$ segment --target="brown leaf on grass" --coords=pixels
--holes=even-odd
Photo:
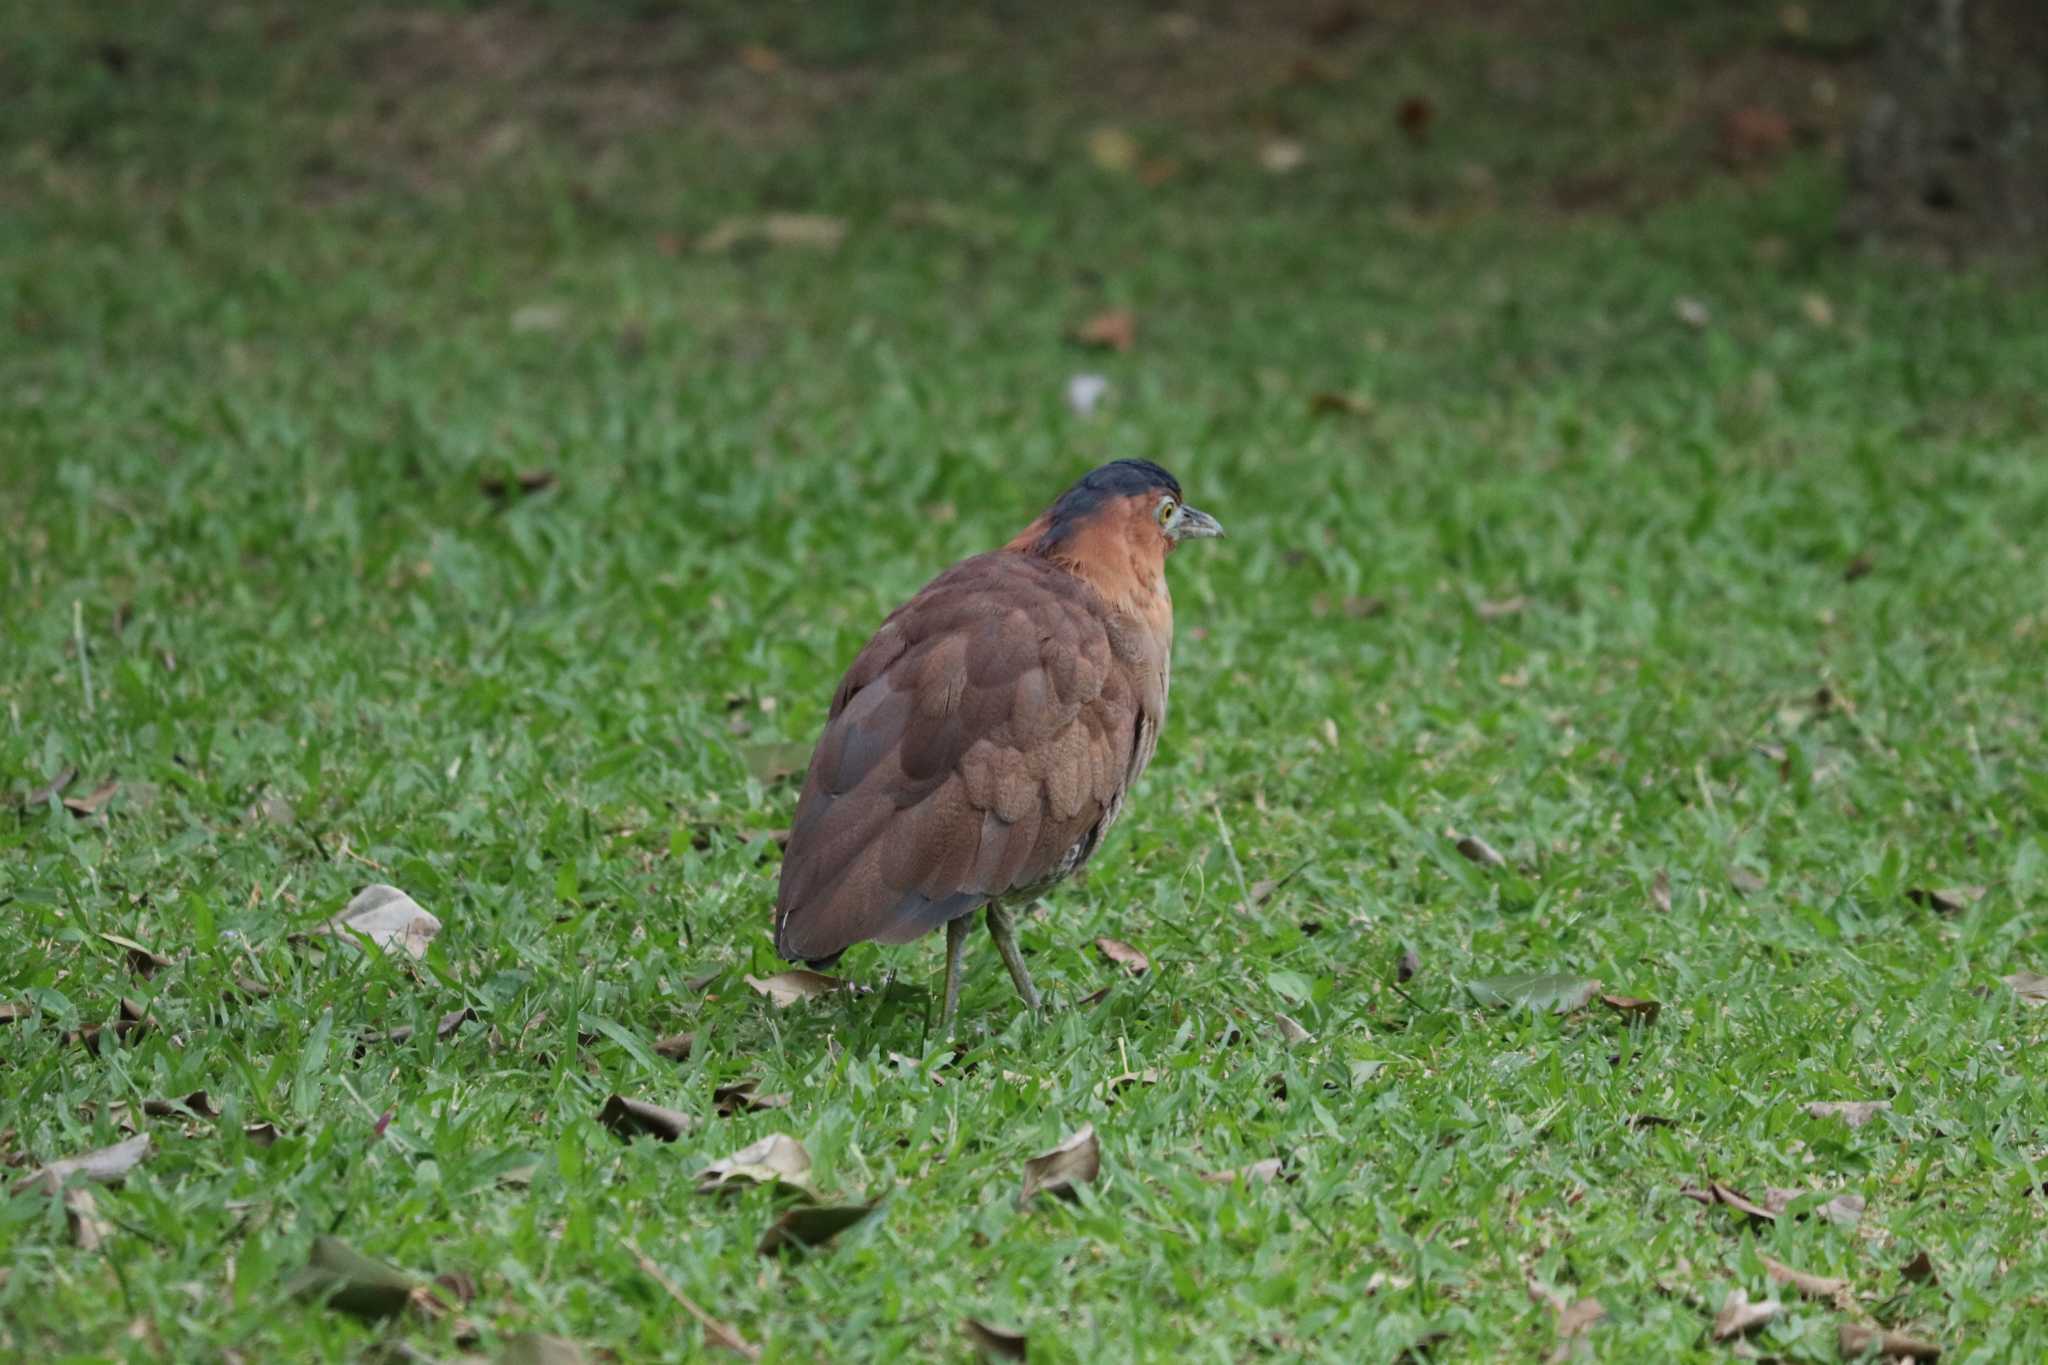
[[[1136,337],[1136,315],[1128,309],[1112,309],[1097,314],[1078,325],[1071,334],[1072,340],[1085,347],[1127,352],[1134,348]]]
[[[1909,1282],[1930,1284],[1939,1283],[1935,1267],[1927,1251],[1922,1249],[1900,1269],[1901,1276]]]
[[[1588,1296],[1566,1304],[1560,1303],[1556,1309],[1555,1329],[1557,1345],[1548,1359],[1553,1365],[1568,1359],[1577,1341],[1606,1316],[1606,1310],[1597,1298]]]
[[[1714,1181],[1704,1190],[1685,1188],[1681,1191],[1685,1196],[1706,1205],[1722,1204],[1762,1221],[1774,1221],[1786,1212],[1795,1201],[1810,1195],[1813,1191],[1776,1187],[1765,1187],[1761,1201],[1753,1200],[1733,1188]],[[1830,1199],[1814,1208],[1821,1217],[1838,1225],[1853,1226],[1860,1221],[1866,1206],[1863,1197],[1853,1194],[1843,1194]]]
[[[510,475],[491,475],[479,479],[479,490],[485,495],[494,499],[503,500],[514,493],[529,494],[544,491],[557,485],[558,477],[554,470],[536,468],[523,470]],[[290,806],[285,806],[286,820],[289,820]]]
[[[1088,1008],[1098,1004],[1109,996],[1112,989],[1113,985],[1106,985],[1075,1002],[1075,1008]]]
[[[1371,399],[1348,392],[1338,391],[1320,391],[1313,394],[1309,401],[1311,415],[1319,416],[1346,416],[1361,417],[1370,415],[1376,408]]]
[[[849,986],[845,980],[805,969],[793,969],[762,978],[746,975],[745,980],[756,992],[768,998],[777,1009],[787,1008],[801,1001],[818,998]]]
[[[1946,914],[1960,913],[1979,900],[1987,893],[1988,887],[1981,885],[1937,889],[1911,888],[1906,893],[1908,900],[1915,904]]]
[[[524,1333],[507,1340],[497,1360],[497,1365],[587,1365],[588,1358],[578,1344],[566,1338],[538,1333]]]
[[[275,1144],[281,1135],[275,1125],[267,1122],[244,1126],[243,1134],[245,1139],[252,1147],[267,1148]]]
[[[54,1195],[71,1179],[100,1184],[117,1184],[148,1155],[152,1141],[146,1132],[115,1144],[76,1156],[51,1162],[11,1186],[11,1193],[18,1194],[33,1191]]]
[[[2024,971],[2004,976],[2000,979],[2018,995],[2023,1002],[2037,1007],[2048,1003],[2048,977],[2037,973]]]
[[[1397,964],[1396,974],[1397,982],[1406,983],[1420,973],[1422,964],[1418,952],[1412,947],[1406,947],[1403,951]]]
[[[152,977],[156,971],[175,965],[175,960],[156,952],[139,942],[121,935],[101,932],[100,937],[105,941],[124,949],[130,969],[146,979]]]
[[[0,1024],[14,1023],[34,1013],[34,1007],[26,1002],[13,1001],[11,1002],[0,1002]]]
[[[655,1043],[653,1050],[658,1056],[679,1061],[687,1060],[692,1054],[695,1044],[695,1033],[679,1033],[662,1038]]]
[[[1892,1107],[1890,1101],[1823,1101],[1806,1103],[1802,1108],[1809,1117],[1817,1119],[1839,1118],[1851,1129],[1859,1128],[1871,1120],[1876,1114],[1890,1111]]]
[[[1162,1079],[1163,1073],[1156,1069],[1147,1068],[1141,1071],[1127,1071],[1098,1083],[1093,1090],[1095,1097],[1106,1102],[1114,1102],[1125,1089],[1140,1085],[1154,1085]]]
[[[679,1111],[613,1094],[607,1099],[598,1116],[599,1122],[616,1135],[628,1139],[641,1135],[652,1135],[663,1141],[674,1141],[695,1125],[695,1118]]]
[[[1641,1022],[1645,1027],[1655,1025],[1661,1013],[1661,1002],[1616,994],[1602,994],[1599,998],[1602,1003],[1632,1023]]]
[[[978,1353],[984,1360],[1008,1360],[1021,1361],[1028,1359],[1028,1342],[1025,1334],[995,1327],[972,1317],[963,1318],[962,1330]]]
[[[704,254],[721,254],[740,246],[760,245],[798,248],[829,252],[836,251],[848,234],[847,220],[829,215],[785,212],[758,216],[729,218],[715,225],[697,244],[697,250]]]
[[[246,807],[243,813],[244,822],[252,825],[266,823],[277,825],[289,825],[295,822],[296,813],[291,803],[283,797],[273,792],[267,792]]]
[[[1849,1280],[1819,1276],[1787,1265],[1766,1255],[1759,1257],[1767,1273],[1772,1279],[1790,1286],[1809,1297],[1846,1303],[1850,1292]]]
[[[783,1134],[772,1134],[732,1154],[715,1161],[698,1172],[696,1177],[698,1193],[710,1193],[740,1188],[747,1185],[782,1183],[808,1192],[812,1160],[806,1148],[798,1140]]]
[[[1103,937],[1095,940],[1095,945],[1106,959],[1125,968],[1132,975],[1141,975],[1149,969],[1149,960],[1144,953],[1128,944],[1115,939]]]
[[[117,779],[109,779],[86,796],[78,798],[65,798],[62,803],[64,808],[76,817],[87,818],[97,814],[119,790],[120,785]]]
[[[1854,582],[1874,572],[1874,557],[1867,551],[1857,553],[1843,570],[1843,578],[1845,582]]]
[[[1937,1360],[1942,1352],[1939,1344],[1902,1333],[1858,1324],[1844,1322],[1838,1327],[1838,1349],[1844,1359],[1857,1359],[1873,1354],[1884,1358],[1923,1361]]]
[[[1739,893],[1745,896],[1756,894],[1766,889],[1767,880],[1761,873],[1740,864],[1731,864],[1727,870],[1728,879],[1732,887]]]
[[[35,789],[21,798],[20,803],[23,808],[32,809],[43,805],[52,797],[63,791],[77,776],[79,770],[74,766],[66,766],[54,777],[42,786]]]
[[[1092,1124],[1086,1124],[1053,1148],[1025,1161],[1023,1185],[1016,1201],[1019,1207],[1027,1206],[1042,1192],[1069,1199],[1077,1198],[1078,1186],[1096,1181],[1100,1172],[1100,1145]]]
[[[1285,1173],[1282,1160],[1277,1158],[1269,1158],[1235,1169],[1204,1171],[1199,1174],[1203,1181],[1215,1184],[1242,1183],[1247,1185],[1272,1183],[1293,1178]]]
[[[366,1321],[394,1318],[413,1305],[431,1313],[444,1307],[420,1281],[402,1271],[360,1253],[338,1238],[323,1235],[315,1239],[310,1262],[287,1283],[286,1292],[292,1298],[321,1303],[332,1309]]]
[[[1313,1041],[1313,1034],[1290,1016],[1284,1013],[1276,1013],[1274,1022],[1283,1041],[1291,1046]]]
[[[314,931],[350,942],[360,942],[359,936],[366,937],[382,951],[401,951],[417,960],[425,957],[429,941],[441,932],[441,921],[418,905],[411,897],[395,886],[374,883],[356,894],[342,912]]]
[[[1518,614],[1525,610],[1528,604],[1528,599],[1520,594],[1503,599],[1484,600],[1475,605],[1474,611],[1482,621],[1491,621]]]
[[[267,998],[274,993],[273,988],[264,983],[247,976],[238,976],[233,979],[228,994],[237,994],[248,1000],[258,1000]]]
[[[876,1203],[840,1206],[802,1205],[786,1210],[763,1234],[755,1250],[762,1255],[811,1249],[826,1244],[847,1228],[864,1220],[880,1206]]]
[[[431,1282],[443,1292],[445,1299],[457,1306],[466,1306],[475,1300],[479,1291],[474,1277],[467,1272],[458,1270],[436,1274]]]
[[[1456,845],[1457,851],[1468,860],[1485,867],[1501,867],[1505,865],[1504,857],[1481,837],[1468,834],[1458,839]]]
[[[730,1118],[739,1114],[765,1111],[786,1108],[791,1102],[791,1096],[785,1093],[766,1094],[758,1093],[758,1080],[748,1078],[714,1089],[713,1100],[716,1111],[720,1117]]]
[[[1668,870],[1659,867],[1653,878],[1650,891],[1650,899],[1653,907],[1661,913],[1670,914],[1672,909],[1670,880]]]
[[[212,1105],[208,1091],[198,1090],[177,1099],[145,1099],[140,1108],[145,1115],[153,1117],[176,1117],[188,1115],[205,1120],[218,1119],[219,1113]]]
[[[1749,1333],[1771,1321],[1781,1310],[1781,1304],[1775,1300],[1751,1302],[1745,1291],[1738,1286],[1729,1290],[1714,1320],[1712,1331],[1713,1341],[1722,1342]]]
[[[62,1200],[73,1242],[80,1250],[88,1252],[97,1250],[105,1239],[113,1234],[113,1227],[98,1215],[96,1199],[87,1186],[73,1186],[63,1191]]]

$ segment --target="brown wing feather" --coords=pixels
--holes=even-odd
[[[1112,614],[1092,587],[1060,567],[1021,554],[998,552],[964,561],[935,580],[885,622],[847,671],[808,770],[782,869],[777,911],[777,948],[790,959],[827,959],[858,941],[906,942],[1002,894],[1040,887],[1067,874],[1090,854],[1150,754],[1165,709],[1164,639]]]

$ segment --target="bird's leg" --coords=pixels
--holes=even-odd
[[[939,1027],[942,1034],[948,1030],[956,1012],[961,981],[964,953],[972,919],[971,912],[949,921],[947,925],[946,972],[942,1008]]]
[[[1031,1010],[1036,1011],[1042,1008],[1041,998],[1033,983],[1016,940],[1014,924],[1010,911],[999,902],[990,902],[987,911],[987,921],[990,934],[1019,994]]]

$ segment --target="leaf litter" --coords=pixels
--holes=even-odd
[[[752,1185],[779,1184],[807,1194],[815,1194],[810,1179],[812,1160],[806,1148],[795,1138],[782,1134],[772,1134],[738,1151],[711,1163],[696,1174],[698,1193],[713,1193],[737,1189]]]
[[[1143,975],[1150,967],[1148,956],[1133,946],[1113,938],[1101,937],[1095,940],[1095,946],[1107,960],[1126,969],[1132,975]]]
[[[1041,1194],[1049,1193],[1061,1198],[1073,1199],[1078,1197],[1078,1186],[1096,1181],[1100,1173],[1100,1147],[1093,1123],[1084,1125],[1053,1148],[1027,1160],[1024,1166],[1024,1180],[1016,1202],[1020,1208],[1028,1205]]]
[[[342,912],[314,931],[348,941],[360,941],[363,936],[381,950],[402,952],[417,960],[425,957],[429,942],[442,931],[442,922],[397,887],[380,883],[366,887],[352,898]]]

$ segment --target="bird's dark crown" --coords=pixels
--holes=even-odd
[[[1155,491],[1181,498],[1182,490],[1174,476],[1158,464],[1146,460],[1124,459],[1102,465],[1081,478],[1058,498],[1047,514],[1046,544],[1055,544],[1076,526],[1086,521],[1105,504],[1114,500]]]

